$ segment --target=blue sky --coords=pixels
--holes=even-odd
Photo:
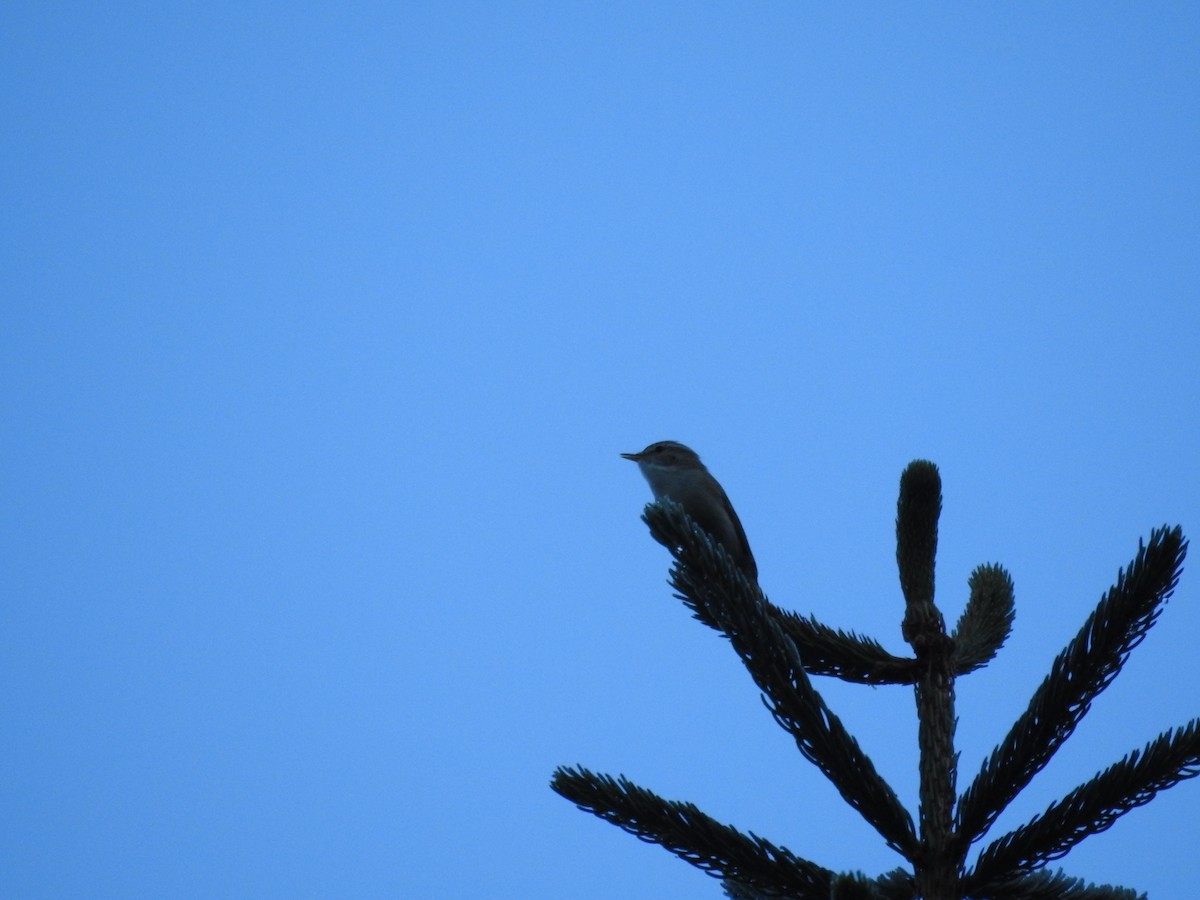
[[[674,858],[576,810],[546,787],[555,765],[577,764],[629,778],[833,868],[882,872],[900,863],[773,725],[726,643],[688,617],[665,584],[667,556],[637,519],[650,491],[620,453],[666,437],[695,446],[734,499],[772,600],[903,649],[893,535],[897,478],[913,457],[937,461],[944,481],[938,602],[953,622],[975,564],[1001,561],[1017,583],[1016,630],[995,663],[958,683],[962,785],[1004,733],[1053,659],[1154,525],[1199,526],[1200,15],[1193,4],[357,4],[10,4],[0,10],[0,294],[4,299],[0,528],[0,886],[8,897],[717,897],[719,885]],[[997,837],[1129,750],[1200,714],[1194,671],[1200,585],[1193,563],[1157,627],[1059,755],[997,825]],[[1185,782],[1064,858],[1068,873],[1178,898],[1195,889],[1200,786]],[[915,808],[915,719],[909,690],[817,684],[909,806]]]

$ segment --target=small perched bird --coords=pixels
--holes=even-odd
[[[724,490],[703,464],[696,453],[685,445],[672,441],[662,441],[651,444],[639,453],[621,453],[622,457],[636,462],[651,488],[656,500],[665,496],[680,504],[691,518],[718,543],[722,545],[730,557],[752,581],[757,581],[757,567],[742,526]]]

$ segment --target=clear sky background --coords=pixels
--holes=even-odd
[[[578,764],[631,779],[832,868],[884,872],[901,863],[772,723],[726,642],[690,618],[665,583],[668,558],[638,519],[650,490],[620,453],[666,437],[694,445],[734,499],[772,600],[903,650],[893,531],[898,475],[914,457],[937,461],[944,483],[938,601],[953,623],[974,565],[998,560],[1017,583],[1016,630],[994,664],[958,683],[962,787],[1012,722],[1058,652],[1156,524],[1200,534],[1200,9],[1194,4],[798,4],[794,3],[8,4],[0,10],[0,295],[3,299],[0,540],[0,892],[6,897],[718,897],[720,885],[673,857],[575,809],[546,786],[556,764]],[[1064,749],[996,826],[997,837],[1128,751],[1199,714],[1200,549],[1160,622]],[[1184,782],[1062,860],[1070,874],[1147,890],[1155,900],[1195,894],[1200,783]],[[821,681],[817,684],[909,806],[917,804],[912,691]]]

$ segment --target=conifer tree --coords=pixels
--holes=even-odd
[[[794,739],[798,749],[909,865],[878,876],[835,872],[769,840],[716,821],[690,803],[667,800],[625,778],[594,773],[583,767],[559,767],[552,777],[551,789],[589,812],[671,852],[721,880],[728,898],[819,900],[1133,900],[1144,895],[1125,887],[1095,885],[1044,867],[1085,838],[1108,828],[1117,818],[1180,781],[1200,774],[1200,718],[1165,732],[1086,781],[1025,824],[988,842],[968,866],[968,851],[985,837],[1002,811],[1050,760],[1156,621],[1178,581],[1187,546],[1179,526],[1155,529],[1063,650],[1017,720],[961,794],[957,794],[954,681],[990,663],[1010,633],[1014,612],[1013,582],[1000,565],[979,565],[969,579],[969,601],[951,633],[934,601],[934,566],[941,501],[940,475],[933,463],[917,460],[901,476],[897,520],[897,560],[906,609],[901,630],[912,656],[894,656],[875,640],[779,608],[678,505],[665,497],[646,506],[643,518],[653,535],[674,556],[670,583],[695,618],[726,636],[755,682],[776,722]],[[916,822],[812,684],[811,676],[829,676],[864,685],[911,685],[917,698],[920,788]]]

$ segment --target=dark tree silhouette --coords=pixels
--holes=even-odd
[[[961,795],[956,794],[954,680],[989,663],[1007,638],[1013,621],[1013,584],[1001,566],[983,564],[971,574],[969,602],[951,634],[934,602],[934,568],[941,501],[940,475],[932,462],[914,460],[901,476],[897,521],[897,560],[906,609],[901,632],[913,651],[912,657],[896,657],[871,638],[838,630],[774,606],[717,543],[668,498],[647,505],[643,517],[654,537],[674,555],[670,584],[698,620],[726,635],[760,690],[770,712],[800,751],[910,865],[877,877],[834,872],[765,839],[711,819],[692,804],[667,800],[625,779],[594,773],[582,767],[561,767],[552,775],[551,788],[587,811],[671,852],[723,881],[726,894],[738,900],[785,897],[800,900],[1118,900],[1144,896],[1129,888],[1094,885],[1042,867],[1159,792],[1200,773],[1200,719],[1166,732],[1096,775],[1027,823],[988,843],[968,867],[968,850],[985,836],[999,815],[1053,756],[1153,625],[1178,581],[1187,546],[1180,528],[1156,528],[1058,657],[1022,714]],[[917,823],[811,684],[813,674],[869,685],[912,684],[917,699],[920,783]]]

